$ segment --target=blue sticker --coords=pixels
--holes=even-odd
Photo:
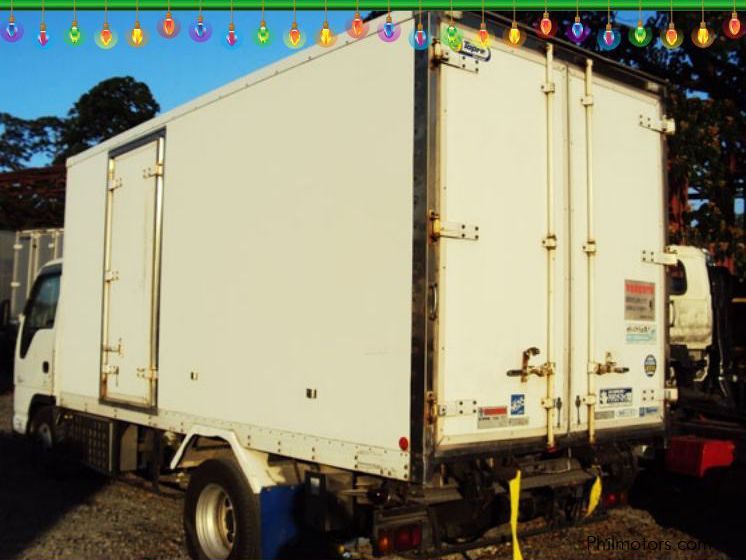
[[[512,416],[519,416],[525,414],[525,394],[512,394],[511,399],[510,412]]]

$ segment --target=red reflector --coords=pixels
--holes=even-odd
[[[507,407],[486,407],[481,409],[482,416],[496,416],[507,415]]]
[[[412,548],[411,536],[409,527],[404,527],[397,529],[394,539],[394,547],[396,551],[408,550]]]
[[[422,528],[419,524],[412,527],[411,534],[411,538],[412,548],[416,548],[420,546],[422,542]]]
[[[619,500],[617,499],[619,498],[617,493],[609,493],[604,496],[604,505],[607,507],[612,507],[616,506]]]
[[[409,443],[408,438],[402,436],[399,440],[399,446],[402,451],[407,451],[409,447]]]
[[[699,477],[703,477],[708,469],[716,467],[729,467],[733,463],[735,446],[732,441],[707,439],[694,436],[679,436],[671,438],[669,447],[666,452],[666,467],[669,471],[680,474]]]

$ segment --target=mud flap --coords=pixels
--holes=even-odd
[[[303,494],[303,485],[296,485],[292,486],[273,486],[263,488],[260,493],[261,547],[261,558],[269,560],[286,557],[293,547],[297,545],[300,535],[298,506]]]
[[[521,471],[517,469],[515,478],[509,481],[510,505],[510,523],[512,539],[513,560],[523,560],[519,544],[517,533],[520,495],[521,477]]]

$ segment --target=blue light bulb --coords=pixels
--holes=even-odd
[[[584,30],[584,26],[581,22],[576,20],[574,24],[573,22],[572,28],[572,32],[573,34],[576,38],[580,39],[583,34]]]
[[[6,28],[6,32],[8,37],[13,38],[16,36],[17,32],[17,28],[15,23],[12,19],[8,24]]]
[[[393,22],[389,21],[384,22],[383,30],[385,35],[389,39],[393,37],[395,30]]]

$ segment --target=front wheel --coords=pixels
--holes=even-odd
[[[195,560],[252,560],[260,558],[260,524],[257,500],[235,460],[211,459],[201,464],[192,475],[186,492],[184,508],[184,525],[186,544],[190,557]]]
[[[44,455],[48,455],[54,450],[56,442],[56,433],[54,419],[54,408],[51,406],[42,406],[34,412],[29,428],[29,434],[36,449]]]

